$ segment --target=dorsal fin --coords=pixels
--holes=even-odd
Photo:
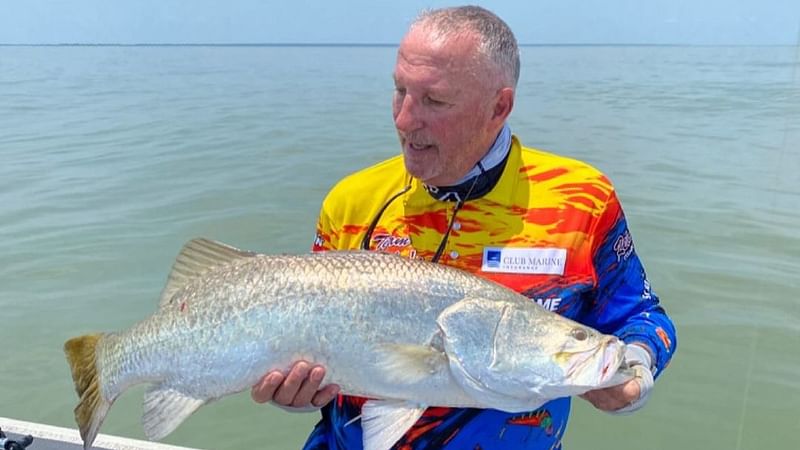
[[[196,238],[186,243],[177,257],[170,274],[166,285],[162,292],[159,303],[160,308],[170,303],[174,294],[191,280],[202,275],[210,270],[244,258],[255,257],[257,253],[241,250],[223,243],[203,238]]]

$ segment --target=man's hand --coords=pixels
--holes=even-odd
[[[321,366],[313,366],[305,361],[297,361],[286,376],[281,371],[273,371],[264,376],[251,390],[251,397],[258,403],[273,402],[280,406],[294,408],[319,408],[331,401],[339,393],[339,385],[328,385],[320,390],[320,385],[325,375],[325,369]]]
[[[609,412],[619,410],[631,404],[639,399],[641,389],[638,380],[634,378],[625,383],[610,387],[586,392],[580,396],[588,401],[598,409]]]
[[[598,409],[615,414],[631,413],[643,407],[649,397],[655,379],[651,370],[651,354],[644,344],[633,343],[626,346],[625,360],[629,367],[634,373],[634,378],[622,384],[584,393],[581,397],[593,404]]]

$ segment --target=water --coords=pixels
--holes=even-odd
[[[300,253],[309,249],[315,217],[324,194],[339,177],[398,152],[390,115],[391,75],[395,49],[383,47],[0,47],[0,416],[71,427],[75,396],[61,349],[63,341],[78,334],[125,327],[151,314],[175,254],[187,239],[203,235],[256,251]],[[512,127],[525,143],[586,160],[604,170],[615,181],[650,278],[679,329],[680,349],[645,410],[630,417],[610,417],[578,400],[565,444],[566,449],[735,449],[798,448],[800,423],[800,277],[800,71],[797,47],[526,47]],[[299,447],[317,416],[296,415],[253,403],[245,393],[205,406],[165,441],[173,444],[219,449]],[[141,387],[119,399],[101,431],[140,439]]]

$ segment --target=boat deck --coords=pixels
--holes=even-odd
[[[26,450],[83,450],[82,441],[77,430],[58,427],[0,417],[0,427],[9,439],[17,440],[26,435],[31,435],[34,439],[31,445]],[[152,442],[99,434],[91,449],[98,450],[199,450],[185,447],[174,446]]]

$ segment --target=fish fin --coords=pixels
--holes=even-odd
[[[159,308],[169,304],[175,293],[183,287],[191,280],[207,272],[212,269],[241,259],[253,257],[258,253],[241,250],[216,241],[203,238],[196,238],[186,243],[177,257],[170,274],[166,285],[161,294]]]
[[[378,346],[377,352],[380,358],[378,365],[386,374],[387,379],[395,383],[412,384],[430,377],[434,374],[448,368],[448,359],[444,352],[429,346],[402,344],[382,344]]]
[[[190,415],[207,402],[206,400],[194,398],[172,388],[161,385],[154,385],[146,392],[144,398],[144,413],[142,417],[142,421],[145,434],[150,440],[159,440],[165,437],[177,428]]]
[[[364,450],[388,450],[412,427],[425,411],[426,406],[402,400],[368,400],[361,408],[361,422],[363,433],[363,444]]]
[[[114,400],[108,400],[103,397],[98,376],[97,345],[103,339],[103,334],[91,334],[70,339],[64,345],[64,350],[70,368],[76,391],[80,399],[78,404],[74,410],[75,417],[85,449],[89,449],[94,441],[103,422]]]

